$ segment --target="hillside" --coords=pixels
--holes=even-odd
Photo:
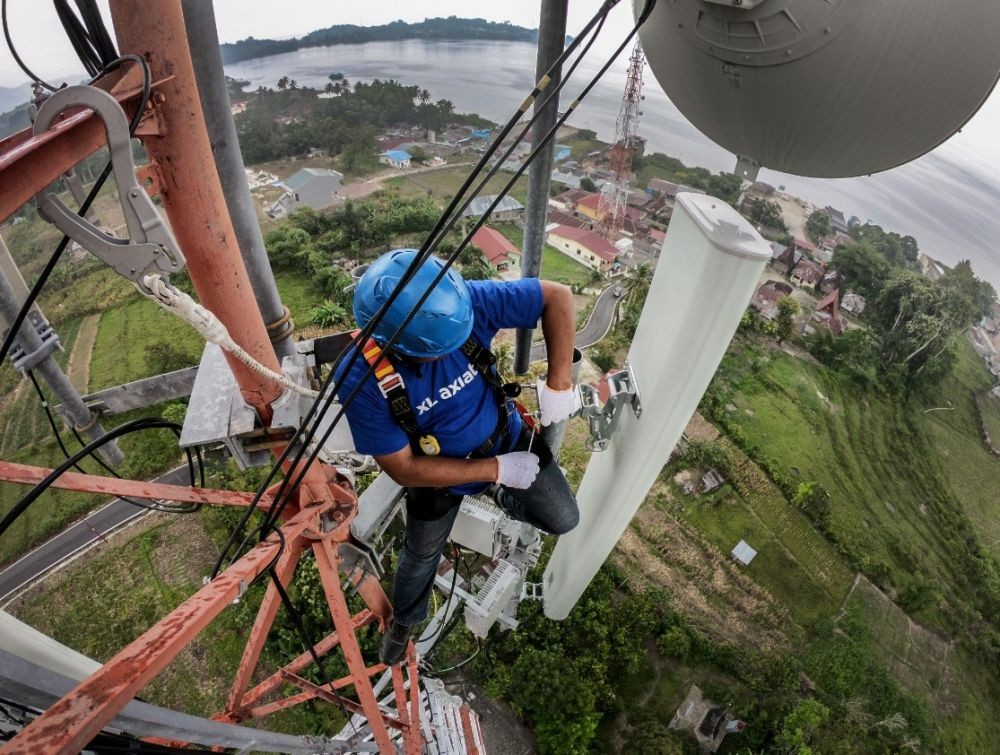
[[[490,22],[480,18],[464,19],[452,16],[447,18],[433,18],[414,23],[407,23],[400,20],[379,26],[360,26],[348,24],[335,25],[308,33],[302,37],[280,40],[247,38],[234,43],[221,44],[222,59],[226,64],[288,52],[303,48],[382,41],[417,39],[430,40],[487,40],[536,42],[538,29],[529,29],[507,23]]]

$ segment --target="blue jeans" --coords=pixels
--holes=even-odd
[[[427,494],[438,495],[444,513],[436,519],[420,518],[408,513],[404,540],[396,571],[393,590],[394,619],[404,625],[417,624],[426,618],[428,603],[439,563],[458,512],[462,497],[443,490],[411,489],[407,489],[408,505],[417,497],[426,498]],[[548,533],[559,535],[572,530],[579,522],[579,512],[575,497],[558,465],[540,437],[536,435],[532,443],[532,450],[540,456],[540,472],[528,489],[498,488],[495,501],[511,518],[528,523]],[[513,450],[527,450],[531,432],[527,431],[522,434]]]

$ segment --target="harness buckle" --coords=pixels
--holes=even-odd
[[[405,384],[401,376],[394,371],[378,381],[377,385],[384,398],[389,399],[390,392],[398,388],[405,388]]]

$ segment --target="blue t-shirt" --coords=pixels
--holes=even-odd
[[[476,370],[461,350],[456,350],[439,359],[423,363],[394,359],[394,366],[402,378],[421,433],[434,435],[440,445],[442,456],[464,458],[480,447],[492,434],[498,423],[498,404],[493,388]],[[499,329],[507,328],[531,328],[536,327],[543,305],[540,282],[533,277],[510,282],[470,281],[466,283],[472,300],[474,320],[472,334],[481,346],[488,348]],[[409,445],[409,439],[393,416],[374,379],[370,376],[345,411],[357,449],[360,453],[376,456],[394,453]],[[338,393],[343,402],[369,371],[369,363],[359,354]],[[508,411],[509,438],[517,439],[522,421],[516,410]],[[486,485],[475,483],[450,488],[451,492],[464,495],[478,493]],[[338,369],[343,370],[352,357],[349,352]]]

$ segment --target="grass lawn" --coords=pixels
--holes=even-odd
[[[403,196],[420,196],[429,195],[442,202],[449,200],[458,190],[472,169],[472,165],[462,165],[442,169],[400,176],[401,182],[397,182],[397,178],[389,179],[393,185],[398,185]],[[512,173],[501,171],[492,178],[478,195],[482,196],[499,193],[512,177]],[[510,195],[522,203],[526,201],[527,185],[527,176],[521,176],[511,189]],[[473,184],[473,188],[479,185],[478,181]]]
[[[284,271],[275,271],[275,280],[282,303],[290,310],[292,318],[297,327],[304,327],[311,323],[309,310],[323,300],[321,293],[314,288],[311,279],[303,273],[283,270]]]
[[[153,354],[156,349],[168,350],[171,358],[169,370],[197,364],[203,350],[204,340],[191,326],[146,299],[137,299],[121,307],[106,312],[101,316],[91,362],[89,388],[91,392],[157,374],[162,371]]]
[[[740,471],[740,479],[733,484],[727,484],[710,495],[682,496],[684,518],[693,523],[704,536],[724,553],[729,553],[739,540],[746,540],[759,554],[744,571],[756,582],[773,594],[800,625],[807,627],[837,612],[850,587],[853,574],[826,540],[814,530],[803,514],[795,509],[745,455],[725,440],[720,440]]]
[[[0,539],[0,564],[9,562],[24,554],[91,508],[100,500],[97,496],[88,495],[61,490],[49,489],[36,500],[28,510],[15,521]],[[64,459],[53,438],[13,452],[6,452],[3,458],[8,461],[51,468],[61,463]],[[29,491],[29,486],[0,482],[0,515],[4,515]],[[83,467],[89,471],[93,470],[95,465],[86,462]],[[74,441],[71,447],[74,451],[80,447]]]
[[[967,601],[971,596],[958,557],[963,508],[980,527],[983,539],[995,542],[995,530],[988,529],[989,492],[1000,477],[1000,462],[976,453],[978,440],[969,404],[974,372],[962,368],[942,390],[943,398],[951,397],[957,410],[922,415],[917,408],[877,394],[864,394],[825,371],[781,353],[744,354],[730,355],[716,379],[733,387],[730,400],[735,409],[728,417],[760,450],[794,478],[820,483],[831,495],[831,530],[844,553],[879,582],[901,590],[919,577],[937,585],[947,600]],[[947,605],[928,607],[914,617],[941,627],[950,625]]]
[[[0,451],[7,454],[17,450],[22,450],[43,439],[51,436],[51,430],[41,403],[29,382],[25,381],[22,385],[17,400],[8,405],[0,416],[0,425],[3,429],[3,436],[0,442]],[[75,318],[56,327],[64,350],[53,353],[53,359],[64,369],[75,342],[81,319]],[[42,377],[37,377],[38,381],[42,389],[50,400],[54,397]],[[56,416],[56,421],[61,425],[60,419]]]
[[[983,418],[986,429],[991,439],[993,447],[1000,449],[1000,398],[994,396],[988,395],[981,398],[979,402]]]

